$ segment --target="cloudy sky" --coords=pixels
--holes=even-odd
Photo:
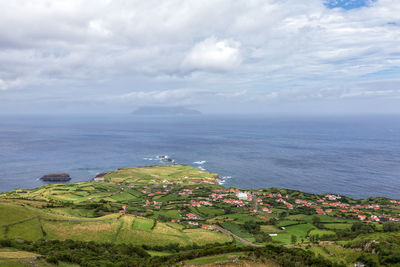
[[[147,1],[102,0],[90,1],[70,0],[62,1],[40,0],[0,1],[0,113],[120,113],[130,112],[140,106],[190,106],[206,113],[274,112],[291,113],[400,113],[400,0],[201,0],[179,0]]]

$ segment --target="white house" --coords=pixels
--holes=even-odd
[[[236,196],[241,200],[247,200],[248,199],[248,195],[247,194],[243,192],[239,192]]]

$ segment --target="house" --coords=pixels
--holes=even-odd
[[[201,205],[202,204],[205,206],[213,206],[213,204],[211,202],[207,201],[201,201]]]
[[[187,216],[189,219],[198,220],[199,218],[196,214],[192,213],[188,213],[190,214],[187,214]]]
[[[247,194],[243,192],[239,192],[239,193],[235,195],[241,200],[248,200],[248,195]]]
[[[305,204],[308,202],[306,200],[298,199],[296,199],[295,202],[297,204]]]
[[[370,220],[371,218],[371,221],[379,222],[380,221],[379,217],[378,217],[375,215],[371,215]]]
[[[325,214],[324,210],[320,208],[317,208],[316,211],[318,214]]]
[[[266,208],[261,209],[265,212],[269,213],[273,213],[272,212],[271,210],[267,208]]]
[[[202,225],[202,229],[210,230],[214,230],[215,228],[213,226],[209,225]]]
[[[187,223],[190,225],[198,226],[200,224],[198,222],[188,221]]]
[[[364,221],[366,218],[366,216],[362,215],[358,215],[358,218],[362,221]]]

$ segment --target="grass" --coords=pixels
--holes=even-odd
[[[290,215],[285,218],[287,220],[301,220],[305,218],[306,216],[307,218],[307,215],[301,214],[298,214],[294,215]]]
[[[202,171],[187,165],[159,165],[157,166],[151,166],[132,168],[122,168],[116,171],[110,172],[105,176],[105,180],[114,182],[125,183],[131,183],[145,185],[149,184],[160,183],[164,180],[167,180],[171,182],[181,182],[184,184],[197,184],[201,181],[215,182],[216,174],[212,174],[208,172]]]
[[[307,223],[308,224],[300,224],[286,227],[285,231],[286,231],[291,234],[295,235],[299,238],[305,238],[307,235],[308,231],[309,231],[314,228],[316,228],[312,225]],[[312,231],[314,231],[313,229]]]
[[[43,237],[43,234],[40,225],[39,221],[36,217],[35,219],[30,220],[23,223],[17,224],[10,227],[7,233],[7,237],[11,239],[15,239],[17,238],[25,240],[34,241],[35,241]]]
[[[93,218],[94,216],[94,210],[85,209],[77,208],[71,208],[67,207],[69,208],[55,208],[50,210],[54,213],[56,213],[65,216],[82,217],[89,218]]]
[[[40,256],[40,255],[35,253],[24,251],[0,251],[0,258],[3,259],[9,259],[26,258],[32,258]]]
[[[153,251],[149,250],[147,251],[152,257],[157,256],[168,256],[173,254],[169,252],[157,251]]]
[[[198,207],[197,210],[204,216],[209,217],[213,217],[217,216],[222,215],[225,213],[223,209],[221,209],[213,207],[209,207],[201,206],[203,207]]]
[[[55,265],[48,263],[43,259],[28,258],[14,259],[1,259],[0,257],[0,266],[3,267],[26,267],[30,266],[51,267],[56,267],[54,266],[61,267],[78,267],[78,265],[72,264],[71,263],[59,262],[58,265]]]
[[[240,237],[248,240],[252,238],[252,235],[249,233],[240,228],[240,226],[234,223],[228,222],[224,222],[220,224],[222,225],[221,226],[227,230]]]
[[[126,203],[133,200],[137,200],[137,197],[125,191],[124,191],[110,197],[111,198],[119,202]]]
[[[37,214],[35,214],[29,210],[25,209],[23,206],[11,204],[12,203],[0,203],[0,215],[1,213],[0,220],[0,225],[8,225],[14,223],[34,217]]]
[[[296,225],[300,223],[301,222],[290,220],[281,220],[283,221],[279,221],[277,224],[278,227],[287,227],[292,225]]]
[[[325,226],[323,227],[327,227],[325,228],[335,230],[340,229],[350,229],[352,225],[353,224],[347,223],[327,223],[323,225]]]
[[[245,254],[242,252],[239,252],[235,253],[228,253],[219,255],[203,257],[198,258],[191,260],[185,262],[185,264],[196,265],[201,265],[210,264],[218,262],[220,263],[236,259]]]
[[[238,214],[234,214],[224,215],[224,217],[231,218],[240,223],[244,223],[248,221],[263,222],[263,221],[255,217],[251,216],[247,214],[243,214],[237,213]]]
[[[332,217],[331,217],[324,215],[309,215],[302,219],[304,221],[308,222],[312,222],[313,218],[315,217],[319,217],[321,223],[328,223],[343,222],[347,222],[344,220],[340,219]]]
[[[61,221],[53,222],[55,221],[42,221],[42,223],[44,230],[47,234],[46,238],[51,239],[56,239],[63,240],[70,239],[84,241],[111,242],[113,241],[113,238],[120,224],[118,220],[108,220],[106,221],[93,221],[75,222],[71,221],[67,222]]]
[[[311,236],[315,235],[319,235],[320,237],[324,235],[330,236],[335,235],[335,232],[334,231],[324,230],[319,229],[315,229],[313,230],[308,234]]]
[[[164,223],[158,222],[155,228],[150,231],[146,231],[132,228],[133,223],[139,218],[132,216],[122,216],[123,224],[115,243],[129,243],[135,245],[143,245],[141,244],[150,245],[167,245],[173,243],[177,243],[182,245],[186,245],[190,244],[190,243],[181,230],[173,228],[168,225]]]
[[[154,224],[154,220],[150,219],[143,218],[139,217],[136,217],[133,222],[132,227],[132,228],[142,230],[148,231],[152,228]]]
[[[277,236],[273,236],[272,239],[273,241],[286,244],[290,244],[291,242],[291,234],[289,233],[278,233],[278,235]]]
[[[333,245],[327,245],[321,246],[315,245],[311,246],[310,250],[316,254],[336,262],[344,262],[347,266],[352,266],[363,253],[364,252],[356,250],[350,249],[346,249],[339,245],[331,244]],[[373,255],[371,256],[375,257],[377,255]]]
[[[202,245],[216,243],[224,243],[232,241],[232,238],[229,236],[220,232],[213,231],[201,229],[186,229],[188,230],[184,230],[185,235],[189,238],[190,242],[195,243],[198,245]]]
[[[263,232],[268,234],[271,233],[280,233],[284,231],[279,228],[273,225],[261,225],[261,231],[263,231]]]
[[[181,219],[181,216],[179,211],[177,210],[161,210],[156,213],[158,215],[163,215],[169,218],[176,219]]]

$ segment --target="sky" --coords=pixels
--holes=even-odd
[[[0,114],[115,113],[129,113],[141,106],[181,106],[193,108],[206,113],[236,113],[295,114],[400,113],[400,0],[392,0],[194,0],[132,1],[112,0],[80,1],[20,0],[16,1],[0,0]]]

